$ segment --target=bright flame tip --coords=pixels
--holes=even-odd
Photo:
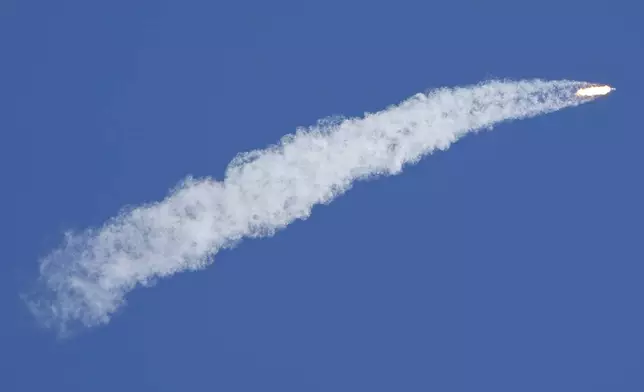
[[[607,85],[592,85],[592,86],[581,88],[576,91],[575,95],[581,97],[587,98],[600,96],[605,95],[615,90],[615,88],[611,86]]]

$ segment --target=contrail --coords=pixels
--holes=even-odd
[[[500,122],[531,117],[588,102],[594,98],[577,96],[576,92],[592,84],[575,81],[545,81],[536,79],[520,81],[495,80],[467,87],[444,88],[413,96],[399,104],[361,118],[329,119],[285,137],[277,145],[239,155],[230,163],[223,181],[187,178],[162,201],[123,211],[99,228],[66,234],[64,243],[41,260],[37,290],[24,298],[32,311],[44,325],[56,328],[63,335],[75,326],[90,327],[108,323],[111,317],[125,302],[125,295],[137,285],[151,285],[155,279],[187,270],[201,269],[212,263],[215,254],[222,249],[234,247],[243,238],[270,236],[297,219],[306,219],[316,204],[328,203],[348,190],[355,181],[379,175],[399,174],[405,165],[411,164],[438,149],[443,151],[466,133],[491,127]]]

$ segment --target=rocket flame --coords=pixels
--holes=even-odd
[[[605,95],[609,93],[615,89],[608,85],[600,85],[598,86],[593,86],[579,89],[575,94],[580,97],[593,97],[598,96]]]

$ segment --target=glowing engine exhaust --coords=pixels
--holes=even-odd
[[[590,98],[606,95],[616,89],[608,85],[597,85],[588,87],[581,88],[574,94],[579,97]]]

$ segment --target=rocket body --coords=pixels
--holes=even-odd
[[[575,94],[576,96],[581,97],[590,98],[605,95],[616,89],[608,85],[596,85],[579,89]]]

